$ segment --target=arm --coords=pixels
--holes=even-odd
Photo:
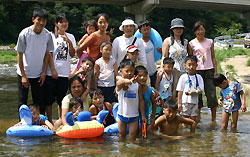
[[[193,52],[191,47],[189,43],[187,45],[187,51],[188,55],[193,55]]]
[[[37,82],[40,82],[40,86],[42,86],[44,83],[46,78],[47,70],[50,59],[50,54],[49,56],[50,52],[47,51],[45,54],[43,62],[43,71],[41,76],[40,77],[39,81]]]
[[[85,34],[78,43],[78,46],[80,46],[85,40],[88,36],[88,34]]]
[[[80,58],[84,50],[86,50],[88,46],[90,46],[94,41],[95,43],[95,33],[92,33],[91,35],[87,37],[83,43],[81,44],[77,50],[77,56]]]
[[[166,118],[165,119],[165,115],[163,115],[158,118],[157,119],[155,122],[153,130],[154,129],[160,127],[161,127],[161,126],[164,122]]]
[[[97,64],[95,64],[94,67],[94,88],[97,89],[98,82],[98,78],[100,73],[100,66]]]
[[[245,94],[243,90],[242,89],[239,93],[241,96],[242,105],[241,108],[242,112],[243,112],[247,111],[246,107],[245,103],[246,104]]]
[[[72,42],[68,37],[66,34],[66,33],[62,36],[65,41],[69,43],[69,52],[71,57],[74,57],[75,55],[75,49]]]
[[[141,85],[139,85],[138,93],[139,97],[139,105],[142,118],[142,123],[147,123],[147,119],[145,117],[145,103],[143,97],[143,93]]]
[[[21,75],[22,81],[21,79],[22,85],[26,88],[28,88],[29,84],[29,83],[28,79],[24,70],[23,59],[23,53],[21,52],[17,52],[17,57],[18,65],[20,69],[21,73]]]
[[[67,124],[66,119],[65,117],[68,112],[68,109],[63,109],[62,107],[62,113],[61,117],[62,121],[62,125],[66,125]]]
[[[52,78],[57,79],[58,79],[58,74],[55,68],[53,58],[53,53],[49,53],[49,65],[51,69],[52,77]]]
[[[178,104],[178,110],[181,111],[182,106],[181,102],[183,91],[178,91],[178,96],[177,100]]]
[[[49,129],[52,130],[53,130],[53,126],[54,127],[52,123],[48,120],[46,120],[45,123],[46,127],[47,125]]]
[[[195,121],[189,118],[185,118],[180,116],[179,118],[179,122],[182,123],[189,125],[190,125],[190,133],[195,133],[195,129],[197,125]]]
[[[118,69],[117,62],[115,62],[114,66],[113,64],[114,69],[115,79],[118,75]]]
[[[148,130],[149,130],[153,131],[155,123],[156,108],[156,104],[155,99],[153,93],[151,93],[150,98],[150,99],[152,103],[152,113],[150,125],[148,128]]]
[[[162,78],[163,72],[164,71],[159,71],[157,74],[157,79],[156,80],[155,87],[158,92],[159,89],[159,84]]]
[[[211,56],[214,69],[214,75],[217,74],[217,64],[215,55],[214,50],[214,43],[212,43],[211,50]]]
[[[171,38],[166,38],[163,43],[162,46],[162,56],[161,67],[162,69],[163,64],[163,60],[164,58],[169,56],[169,41],[170,43],[169,39]]]
[[[85,90],[82,94],[81,96],[81,100],[84,102],[86,99],[86,98],[90,91],[90,85],[91,83],[90,76],[86,76],[86,78],[87,86]]]
[[[131,85],[136,79],[138,77],[134,77],[131,79],[127,79],[120,77],[122,76],[117,76],[116,79],[116,85],[117,91],[120,91],[122,87],[123,88],[125,86]]]

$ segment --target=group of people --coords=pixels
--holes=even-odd
[[[112,112],[113,104],[118,102],[118,120],[119,139],[124,140],[129,126],[129,139],[134,141],[137,135],[139,124],[148,124],[148,129],[150,133],[157,127],[162,134],[176,135],[180,123],[190,125],[190,132],[194,133],[196,125],[200,120],[200,110],[203,105],[201,92],[205,91],[208,106],[211,110],[212,121],[216,121],[216,110],[218,103],[223,106],[222,129],[227,129],[228,119],[232,113],[232,129],[236,129],[239,109],[246,111],[245,102],[245,94],[237,82],[228,81],[224,75],[218,74],[214,49],[213,40],[205,37],[205,24],[199,21],[194,24],[193,30],[196,37],[189,42],[184,36],[185,27],[182,19],[176,18],[171,21],[170,36],[163,41],[162,48],[157,47],[155,52],[154,44],[150,39],[151,27],[148,20],[141,21],[138,26],[131,18],[126,18],[118,29],[125,34],[114,39],[113,43],[110,42],[110,35],[114,30],[107,31],[109,20],[108,14],[102,13],[98,14],[96,19],[85,22],[85,28],[87,32],[78,43],[78,49],[74,36],[66,32],[68,28],[68,20],[65,14],[61,13],[56,16],[54,23],[54,30],[50,32],[45,28],[48,15],[45,9],[35,9],[32,17],[33,25],[22,30],[18,38],[17,44],[18,64],[17,68],[18,80],[18,105],[27,104],[27,100],[30,86],[32,95],[33,103],[40,106],[40,112],[48,117],[47,121],[52,122],[52,104],[56,101],[58,105],[58,111],[59,119],[55,122],[53,127],[49,125],[51,129],[55,130],[61,125],[66,125],[65,115],[71,111],[76,116],[81,110],[90,111],[93,120],[100,110],[108,110],[109,114],[103,125],[107,126],[115,122]],[[71,71],[70,57],[79,56],[79,64]],[[161,65],[158,70],[156,66],[155,53],[162,53]],[[215,85],[221,88],[221,98],[217,101]],[[134,32],[138,28],[143,38],[134,37]],[[158,91],[162,100],[158,103],[155,96]],[[161,115],[157,116],[158,108]]]

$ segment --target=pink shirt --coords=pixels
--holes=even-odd
[[[196,69],[197,70],[207,70],[215,68],[213,66],[213,64],[211,54],[211,49],[213,41],[212,39],[205,38],[205,41],[201,42],[199,42],[195,39],[191,40],[189,43],[193,51],[193,55],[195,55],[197,57],[198,61],[198,65]]]

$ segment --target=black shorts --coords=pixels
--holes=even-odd
[[[66,95],[68,88],[68,77],[58,77],[58,79],[53,79],[52,76],[46,76],[45,91],[46,91],[45,96],[46,94],[46,99],[47,105],[51,105],[56,101],[59,106],[61,107],[62,101],[63,99]]]
[[[108,103],[118,102],[118,101],[115,94],[115,86],[111,87],[102,87],[98,86],[99,89],[103,92],[104,96],[104,102],[110,102]]]

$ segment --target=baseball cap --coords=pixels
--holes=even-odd
[[[127,47],[126,52],[133,52],[139,49],[134,45],[131,45]]]

